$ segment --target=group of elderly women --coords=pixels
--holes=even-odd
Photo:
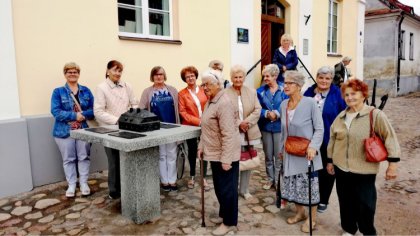
[[[51,111],[55,118],[53,135],[62,155],[64,170],[68,184],[66,197],[75,196],[78,169],[81,195],[90,195],[90,190],[87,181],[89,170],[89,143],[69,138],[69,130],[87,128],[86,120],[95,118],[100,125],[116,124],[120,115],[132,107],[139,107],[155,113],[161,121],[202,127],[201,138],[187,140],[191,176],[187,184],[188,188],[195,188],[196,157],[204,159],[204,171],[209,160],[213,176],[214,189],[220,205],[219,218],[215,220],[221,225],[212,232],[216,235],[223,235],[234,229],[238,221],[238,197],[251,198],[249,187],[251,171],[239,171],[240,152],[260,143],[261,138],[265,156],[266,170],[268,181],[262,188],[269,190],[279,183],[282,200],[295,203],[296,214],[286,219],[289,224],[305,221],[301,226],[302,232],[309,232],[310,224],[316,230],[316,212],[322,212],[326,210],[335,179],[340,208],[341,224],[345,233],[354,234],[359,230],[364,234],[376,234],[374,223],[376,200],[375,178],[380,164],[365,161],[363,140],[370,136],[370,125],[369,114],[373,108],[365,104],[368,94],[368,86],[363,82],[354,78],[343,84],[341,89],[332,84],[333,68],[325,66],[318,70],[315,84],[302,94],[305,78],[301,73],[273,64],[266,65],[262,73],[264,85],[255,90],[244,85],[246,73],[242,66],[233,66],[230,73],[231,85],[225,89],[223,77],[220,70],[209,69],[201,74],[202,86],[197,86],[198,70],[192,66],[182,68],[180,75],[187,86],[179,92],[173,87],[164,83],[167,79],[165,71],[160,65],[151,70],[150,81],[154,84],[142,92],[140,103],[136,100],[131,86],[121,80],[123,65],[115,60],[108,62],[105,81],[97,87],[95,101],[89,89],[77,83],[81,69],[74,63],[69,63],[64,66],[65,85],[54,90],[51,105]],[[399,160],[400,151],[395,132],[385,114],[377,109],[373,109],[374,130],[383,140],[388,152],[388,167],[385,179],[396,178],[396,164]],[[176,178],[176,165],[177,147],[176,142],[159,146],[160,157],[159,162],[161,184],[164,191],[177,191]],[[119,151],[105,147],[109,168],[108,181],[110,199],[120,197]],[[285,149],[289,136],[296,136],[309,140],[304,157]],[[304,208],[311,204],[312,223],[308,218]],[[203,188],[210,190],[209,185],[204,178]],[[284,69],[283,82],[277,80]],[[308,173],[308,161],[314,170]],[[311,200],[308,193],[311,185]]]

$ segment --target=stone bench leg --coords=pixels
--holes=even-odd
[[[159,154],[159,147],[153,147],[130,152],[120,151],[121,185],[121,197],[122,215],[132,220],[137,224],[160,217],[160,199]]]

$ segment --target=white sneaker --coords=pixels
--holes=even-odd
[[[242,195],[245,200],[247,200],[253,197],[250,193],[246,193]]]
[[[83,196],[87,196],[90,195],[90,189],[87,183],[80,183],[80,189]]]
[[[76,186],[74,183],[73,185],[69,185],[67,190],[65,194],[66,197],[70,198],[75,197],[75,194]]]

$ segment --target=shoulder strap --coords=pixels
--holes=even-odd
[[[371,110],[369,114],[370,126],[370,137],[372,137],[376,136],[375,132],[374,131],[373,116],[373,112],[375,109],[375,108]]]
[[[79,103],[72,92],[70,92],[70,95],[72,98],[79,111],[82,112],[82,109]]]

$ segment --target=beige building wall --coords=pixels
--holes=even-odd
[[[50,113],[50,99],[53,88],[64,85],[65,81],[62,71],[63,64],[72,60],[81,66],[80,84],[86,85],[94,92],[96,85],[104,80],[107,61],[114,59],[119,60],[125,65],[122,79],[133,85],[136,94],[140,97],[143,89],[151,85],[149,78],[150,71],[153,66],[160,65],[165,68],[168,76],[167,83],[180,89],[185,86],[179,75],[181,68],[188,65],[194,65],[202,72],[207,66],[209,61],[216,58],[226,62],[226,68],[230,68],[230,28],[228,23],[230,10],[229,2],[224,0],[177,0],[173,6],[177,16],[178,26],[174,27],[178,36],[178,40],[182,41],[182,45],[151,42],[121,40],[118,36],[118,21],[117,0],[59,0],[13,0],[13,14],[17,73],[21,116],[45,114]]]
[[[338,33],[338,48],[337,57],[331,55],[327,56],[327,45],[328,23],[328,1],[323,1],[313,0],[314,14],[310,17],[313,22],[313,31],[314,35],[313,39],[313,48],[312,69],[311,73],[315,76],[318,68],[324,65],[328,65],[333,66],[341,60],[342,56],[349,56],[353,59],[349,66],[349,67],[353,75],[357,74],[357,66],[356,68],[358,57],[357,52],[358,26],[357,22],[358,22],[359,5],[358,1],[338,1],[339,12],[338,23],[339,28]],[[364,55],[358,55],[362,58]]]

